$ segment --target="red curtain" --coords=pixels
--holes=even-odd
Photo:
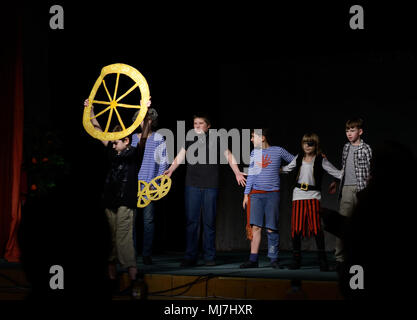
[[[20,252],[17,241],[17,233],[21,216],[21,175],[23,144],[23,76],[22,53],[22,21],[20,11],[15,9],[10,12],[0,25],[5,40],[2,45],[0,59],[0,106],[1,110],[0,123],[0,135],[1,139],[0,146],[0,255],[11,262],[19,262]]]

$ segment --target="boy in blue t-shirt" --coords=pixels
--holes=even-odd
[[[254,149],[251,153],[251,157],[246,187],[244,192],[243,209],[247,208],[247,230],[248,238],[251,239],[251,253],[248,261],[241,265],[240,268],[254,268],[258,267],[258,254],[261,237],[261,231],[263,227],[267,228],[268,244],[268,256],[271,260],[271,265],[274,269],[279,267],[278,258],[278,246],[279,242],[278,225],[280,194],[279,195],[280,186],[279,171],[283,160],[289,163],[293,160],[294,156],[284,149],[277,146],[271,146],[268,137],[269,129],[262,129],[262,131],[256,129],[251,136],[251,141],[254,145]]]

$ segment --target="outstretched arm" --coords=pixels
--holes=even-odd
[[[224,155],[226,158],[230,166],[234,173],[238,184],[242,186],[246,186],[246,180],[245,176],[246,174],[240,171],[238,167],[237,162],[231,151],[228,148],[226,151],[225,149]]]
[[[172,173],[177,169],[180,164],[182,164],[185,158],[186,152],[186,151],[183,146],[180,151],[177,155],[170,167],[164,173],[164,175],[166,175],[169,177],[171,177]]]
[[[281,167],[280,172],[281,173],[288,173],[294,170],[296,166],[296,160],[298,156],[298,155],[293,158],[293,159],[288,165]]]
[[[99,123],[95,117],[94,119],[95,114],[94,113],[94,105],[91,105],[91,112],[90,117],[92,118],[91,121],[91,122],[96,129],[100,131],[103,131]],[[84,107],[87,107],[89,103],[89,101],[87,98],[84,102]],[[101,140],[101,141],[107,148],[109,141],[105,141]]]
[[[343,171],[336,168],[326,159],[328,158],[323,158],[322,162],[322,166],[324,170],[335,178],[339,180],[341,179],[343,175]]]

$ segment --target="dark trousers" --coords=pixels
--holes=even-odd
[[[216,252],[215,245],[216,210],[218,192],[218,188],[201,188],[186,186],[185,189],[185,200],[186,222],[186,246],[185,259],[190,260],[198,260],[198,244],[200,229],[200,218],[202,215],[203,223],[203,242],[204,260],[209,261],[214,260]]]
[[[297,233],[299,234],[295,234],[292,240],[293,244],[293,253],[296,258],[299,258],[301,254],[301,234]],[[325,252],[325,248],[324,233],[323,231],[319,231],[315,237],[315,239],[319,255],[321,255]]]

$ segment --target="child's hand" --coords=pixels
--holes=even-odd
[[[328,190],[329,194],[335,194],[336,192],[337,187],[337,183],[335,181],[331,183]]]
[[[238,185],[245,186],[246,186],[246,180],[245,176],[247,176],[247,174],[242,172],[239,172],[235,175]]]
[[[151,106],[151,97],[150,95],[149,99],[146,104],[148,108]],[[143,105],[143,100],[141,100],[140,103],[140,105]]]
[[[84,107],[88,107],[89,103],[89,99],[87,98],[84,102]],[[91,115],[94,116],[94,106],[95,105],[91,104]]]
[[[167,169],[169,170],[164,171],[163,175],[167,175],[165,176],[171,177],[171,176],[173,172],[171,168]]]
[[[245,210],[248,203],[248,196],[246,193],[244,196],[243,202],[242,206],[243,204],[243,210],[244,208]]]

